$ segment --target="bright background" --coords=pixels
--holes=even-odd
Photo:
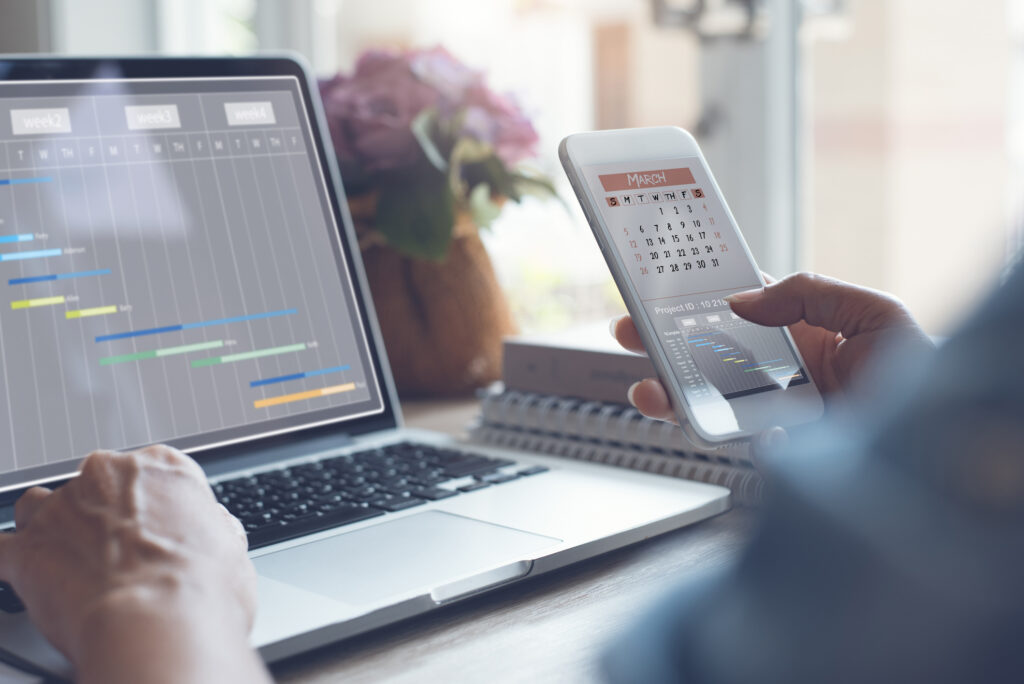
[[[896,293],[907,302],[930,333],[945,334],[997,280],[1023,240],[1024,189],[1024,3],[1009,0],[924,2],[911,0],[706,0],[699,35],[683,14],[701,3],[696,0],[661,0],[668,18],[655,22],[655,0],[37,0],[0,0],[0,52],[47,51],[76,54],[142,53],[243,54],[254,50],[286,48],[303,52],[321,75],[351,68],[360,51],[372,47],[445,46],[465,62],[485,70],[496,89],[514,92],[534,118],[542,139],[539,166],[557,179],[569,210],[557,202],[533,200],[508,208],[485,238],[523,329],[531,331],[558,329],[619,313],[623,307],[557,163],[556,144],[567,133],[594,128],[672,124],[695,130],[761,265],[777,274],[799,269],[813,270]],[[743,32],[742,7],[756,10],[752,31]]]

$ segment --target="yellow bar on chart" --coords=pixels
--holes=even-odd
[[[54,297],[39,298],[26,300],[14,301],[11,302],[11,306],[12,310],[61,304],[65,302],[65,296],[52,296]]]
[[[105,306],[79,310],[66,311],[66,319],[77,319],[79,318],[117,313],[118,309],[118,306]]]
[[[254,407],[260,409],[287,403],[320,397],[343,392],[351,391],[355,389],[355,383],[345,383],[347,384],[337,385],[319,389],[301,392],[254,401]]]

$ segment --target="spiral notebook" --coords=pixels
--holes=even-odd
[[[601,463],[720,485],[731,489],[734,503],[756,506],[763,498],[764,482],[751,463],[748,443],[729,443],[715,449],[700,449],[691,445],[680,428],[676,425],[647,418],[631,407],[620,404],[510,390],[498,383],[482,396],[481,412],[469,431],[471,441],[483,444],[545,453],[562,457]]]

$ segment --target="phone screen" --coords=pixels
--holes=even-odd
[[[614,246],[669,359],[687,400],[695,404],[783,389],[809,382],[789,339],[780,330],[749,323],[733,313],[723,298],[729,294],[761,286],[758,275],[699,158],[685,158],[588,166],[581,169],[609,232]]]

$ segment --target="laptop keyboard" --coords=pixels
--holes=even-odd
[[[451,498],[547,471],[547,467],[517,465],[513,460],[492,458],[470,452],[413,443],[401,443],[216,483],[213,488],[218,500],[242,522],[248,536],[250,550],[328,529],[420,506],[429,502]]]
[[[220,482],[212,486],[218,501],[242,522],[252,549],[423,505],[428,502],[446,499],[548,471],[548,467],[517,464],[512,460],[491,458],[469,452],[413,443],[402,443]],[[25,608],[8,583],[0,582],[0,611],[15,614]]]
[[[9,613],[17,613],[24,611],[24,606],[9,584],[5,582],[0,582],[0,610]]]

